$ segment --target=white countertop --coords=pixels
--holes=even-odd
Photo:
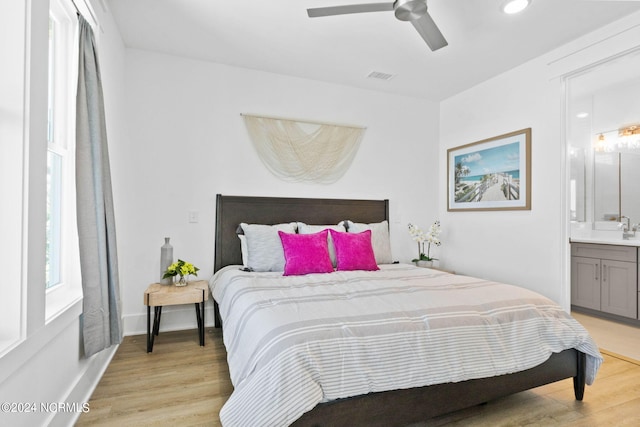
[[[636,232],[636,235],[628,239],[623,239],[622,224],[615,222],[597,222],[595,228],[590,222],[571,222],[570,242],[575,243],[586,243],[601,244],[640,247],[640,231]]]
[[[584,243],[603,244],[612,245],[631,246],[640,247],[640,232],[636,237],[628,240],[612,238],[600,237],[571,237],[570,240],[571,243]]]

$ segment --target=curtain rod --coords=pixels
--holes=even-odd
[[[75,0],[71,0],[71,2],[75,9],[77,13],[77,14],[81,15],[81,13],[78,7],[75,2]]]
[[[94,28],[100,28],[101,32],[103,32],[102,28],[99,24],[97,19],[89,3],[85,0],[80,0],[84,6],[82,10],[86,10],[90,17]],[[82,13],[76,2],[78,0],[70,0],[74,7],[78,15],[83,16],[86,20],[86,13]]]
[[[254,117],[275,120],[285,120],[289,121],[320,125],[326,125],[344,127],[363,129],[367,129],[367,127],[363,126],[349,124],[330,122],[323,122],[304,119],[298,119],[281,117],[252,114],[244,113],[240,113],[240,116]]]

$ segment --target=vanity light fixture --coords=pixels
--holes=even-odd
[[[619,128],[618,137],[621,144],[630,149],[635,149],[640,148],[640,125],[633,125],[620,129]]]
[[[522,11],[530,5],[531,0],[509,0],[503,4],[503,12],[509,14],[514,14],[518,13]]]
[[[595,151],[600,152],[612,152],[619,149],[626,150],[636,150],[640,148],[640,125],[633,125],[617,129],[600,133],[593,145]]]
[[[607,151],[607,145],[606,140],[604,134],[601,133],[598,137],[597,141],[594,145],[594,148],[596,152],[602,152]]]
[[[628,127],[620,129],[619,132],[619,136],[624,136],[626,137],[636,135],[640,135],[640,126],[636,125],[633,125]]]

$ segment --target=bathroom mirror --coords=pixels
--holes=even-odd
[[[595,153],[594,160],[594,221],[620,221],[621,215],[629,218],[631,223],[640,223],[640,153],[626,152],[611,152],[609,153]]]
[[[586,211],[587,199],[587,193],[586,185],[587,181],[586,176],[587,172],[593,168],[586,168],[586,150],[573,147],[569,152],[569,171],[570,175],[569,180],[570,202],[570,221],[583,222],[587,221]]]
[[[596,223],[602,221],[613,221],[618,222],[621,214],[620,180],[621,176],[620,159],[620,153],[604,153],[596,152],[594,156],[594,220]]]

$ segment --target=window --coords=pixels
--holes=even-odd
[[[46,231],[46,287],[49,288],[61,283],[61,257],[62,243],[61,228],[62,210],[61,206],[62,192],[62,175],[63,155],[57,153],[53,150],[49,148],[47,158],[47,208]]]
[[[75,218],[74,143],[75,133],[75,97],[77,77],[77,39],[76,34],[77,22],[74,7],[66,0],[51,0],[49,22],[48,90],[47,115],[47,154],[46,235],[45,284],[47,291],[47,319],[65,306],[70,296],[77,295],[80,284],[78,266],[77,232]]]
[[[64,174],[68,162],[70,141],[70,88],[68,63],[70,58],[69,31],[70,25],[65,13],[58,2],[52,1],[49,22],[48,94],[47,135],[48,152],[47,159],[46,266],[46,287],[50,288],[60,284],[62,280],[62,216],[65,212],[62,205],[64,195],[63,186],[65,185]]]
[[[58,129],[56,125],[56,114],[58,119],[62,118],[63,108],[56,108],[56,93],[64,95],[62,82],[56,82],[56,76],[61,73],[56,73],[56,65],[57,53],[56,44],[60,44],[58,33],[61,28],[54,17],[50,14],[49,23],[49,44],[48,73],[47,138],[48,149],[47,158],[46,245],[46,287],[49,288],[61,283],[61,228],[62,208],[61,210],[63,159],[66,153],[60,148],[62,141],[57,141],[63,137],[55,134]]]
[[[24,96],[25,92],[25,53],[27,49],[25,7],[23,2],[6,2],[0,2],[0,24],[3,40],[0,44],[0,57],[2,61],[0,84],[0,193],[2,199],[2,208],[0,212],[0,269],[10,280],[1,285],[0,310],[0,357],[21,339],[22,331],[23,295],[25,271],[23,251],[23,243],[26,212],[23,208],[25,201],[25,182],[24,178],[26,155],[24,146],[26,121]]]

